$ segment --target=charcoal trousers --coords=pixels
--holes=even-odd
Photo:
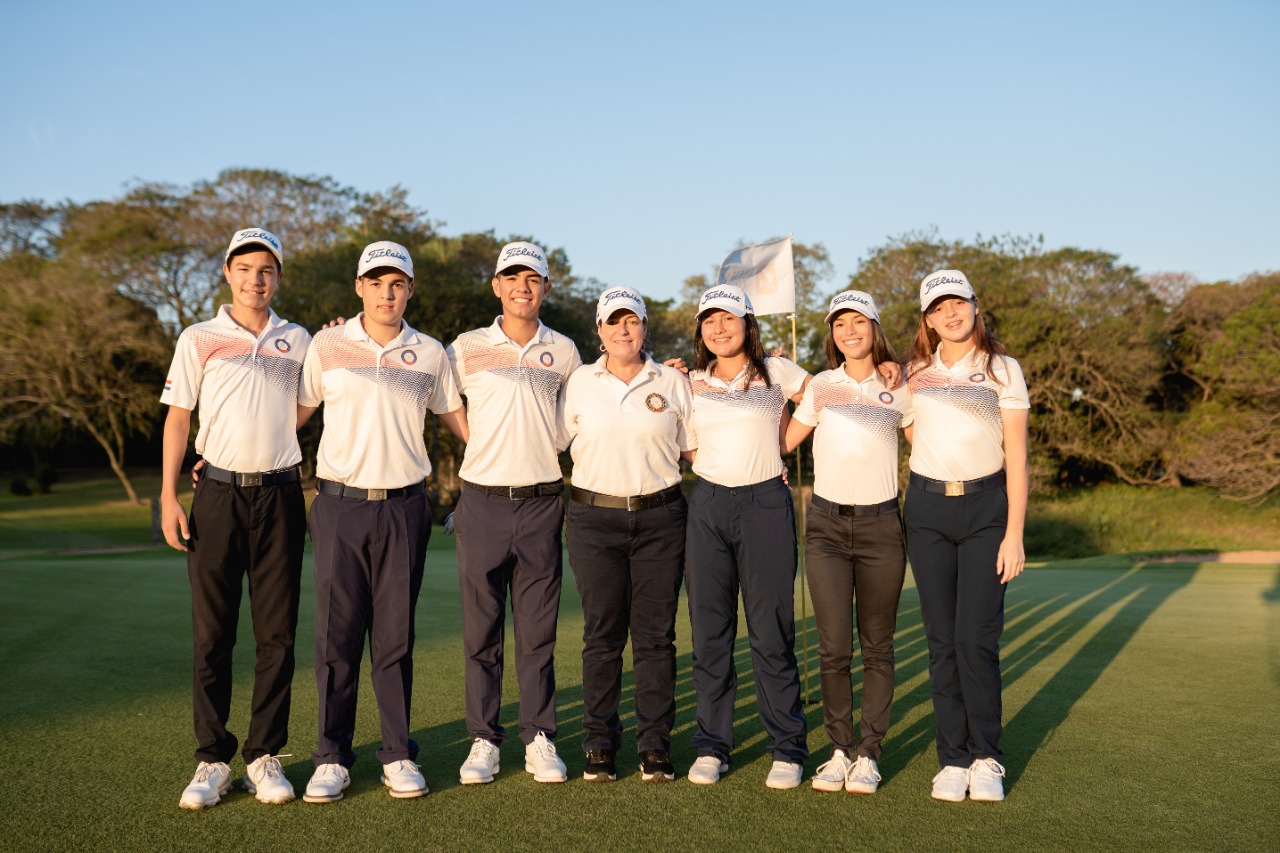
[[[895,681],[894,638],[899,600],[905,574],[905,558],[902,523],[896,504],[876,514],[859,515],[841,514],[839,506],[816,497],[806,517],[806,565],[817,627],[825,728],[834,747],[852,757],[855,753],[880,761],[882,743],[888,728]],[[855,607],[857,631],[863,665],[860,739],[855,741],[852,717],[851,665]]]

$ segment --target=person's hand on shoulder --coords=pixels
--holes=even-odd
[[[346,319],[340,316],[329,322],[324,324],[321,328],[321,331],[345,325]]]
[[[901,365],[895,362],[887,361],[880,364],[877,369],[883,378],[886,387],[890,390],[895,390],[903,385],[904,377],[904,373]]]
[[[689,367],[681,357],[675,357],[662,362],[663,365],[678,370],[686,375],[689,373]]]

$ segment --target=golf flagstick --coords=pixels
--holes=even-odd
[[[798,551],[798,568],[801,584],[801,608],[802,614],[801,623],[803,658],[803,677],[801,695],[802,704],[811,704],[808,693],[809,677],[809,652],[807,638],[807,589],[805,567],[805,551],[801,547]],[[796,485],[800,508],[800,530],[805,531],[806,510],[803,495],[802,447],[798,445],[795,450],[796,458]],[[791,328],[792,360],[797,362],[797,316],[793,312],[790,316]]]

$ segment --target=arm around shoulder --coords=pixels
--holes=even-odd
[[[180,551],[189,550],[185,542],[189,537],[189,529],[186,514],[177,497],[178,481],[186,451],[190,432],[191,410],[171,405],[165,420],[162,442],[162,478],[160,502],[162,530],[167,544]]]

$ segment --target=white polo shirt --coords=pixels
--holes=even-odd
[[[994,474],[1004,468],[1003,430],[1000,409],[1026,409],[1030,407],[1029,395],[1020,365],[1011,357],[993,356],[991,366],[994,377],[984,371],[985,358],[975,348],[949,368],[942,364],[939,345],[930,364],[909,376],[908,384],[912,392],[915,421],[910,467],[913,472],[941,481],[966,481]]]
[[[780,476],[782,472],[779,426],[782,409],[786,401],[800,391],[808,374],[802,367],[784,358],[766,357],[765,364],[774,385],[767,387],[763,377],[755,377],[749,387],[744,387],[747,366],[728,384],[711,375],[711,369],[690,371],[690,378],[694,412],[693,423],[699,443],[693,469],[699,477],[715,484],[731,487],[751,485]]]
[[[815,474],[814,494],[833,502],[848,505],[875,505],[896,497],[898,490],[898,429],[912,424],[912,399],[908,386],[889,391],[877,369],[861,383],[849,376],[842,366],[819,373],[808,386],[794,416],[797,421],[815,428],[813,450]]]
[[[324,426],[317,454],[317,476],[357,488],[370,489],[393,489],[424,481],[432,470],[425,446],[423,430],[427,410],[441,415],[458,409],[463,405],[441,343],[403,323],[400,334],[383,348],[364,331],[362,313],[344,325],[321,331],[316,335],[305,362],[299,400],[303,406],[316,407],[325,402]]]
[[[301,453],[296,435],[299,377],[312,336],[303,328],[280,318],[270,310],[268,324],[257,337],[230,318],[230,305],[222,305],[213,319],[192,325],[181,333],[160,401],[167,405],[198,411],[199,427],[194,449],[215,467],[243,473],[278,471],[301,463]]]
[[[561,396],[559,449],[570,444],[573,462],[572,485],[591,491],[622,498],[656,493],[680,482],[679,453],[697,448],[697,439],[690,425],[692,398],[688,380],[681,372],[648,359],[630,383],[625,383],[606,370],[607,355],[595,362],[578,368],[569,378]]]
[[[500,316],[491,326],[463,333],[447,348],[448,358],[453,363],[460,392],[466,396],[470,437],[458,475],[465,481],[486,486],[524,486],[561,480],[562,475],[556,453],[558,393],[569,375],[583,363],[572,340],[540,323],[535,336],[522,348],[503,333]]]

